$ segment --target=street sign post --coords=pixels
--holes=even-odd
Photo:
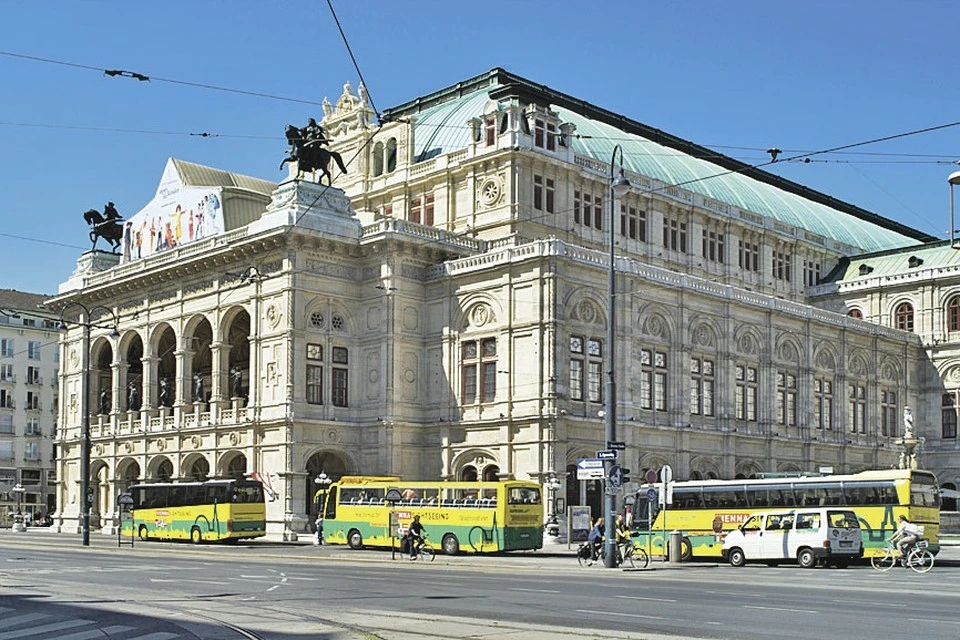
[[[625,442],[619,441],[608,441],[607,444],[608,449],[617,450],[625,450],[626,446]]]
[[[605,476],[603,460],[597,459],[579,459],[577,462],[577,480],[588,480],[603,479]]]
[[[602,460],[613,460],[617,458],[617,453],[613,450],[601,450],[596,452],[596,458]]]

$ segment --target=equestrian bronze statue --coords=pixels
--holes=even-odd
[[[115,254],[120,247],[123,233],[122,218],[115,208],[113,202],[108,202],[102,214],[96,210],[90,209],[83,214],[84,219],[91,228],[89,235],[90,239],[93,244],[92,250],[96,250],[97,239],[102,238],[112,244],[112,250]]]
[[[299,128],[293,125],[287,125],[285,134],[289,145],[287,152],[288,156],[280,163],[280,170],[288,162],[297,162],[297,178],[306,173],[321,171],[320,183],[326,176],[328,185],[332,185],[332,176],[329,170],[329,163],[332,158],[343,174],[348,173],[340,153],[328,150],[324,146],[331,142],[326,138],[322,127],[316,122],[314,118],[310,118],[308,123],[304,128]]]

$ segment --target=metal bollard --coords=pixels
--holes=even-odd
[[[675,562],[679,563],[681,561],[682,551],[682,533],[676,529],[670,532],[669,546],[668,549],[668,557],[670,562]]]

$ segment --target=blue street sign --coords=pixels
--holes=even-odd
[[[649,488],[647,492],[647,500],[652,503],[657,502],[658,498],[658,492],[656,488]]]

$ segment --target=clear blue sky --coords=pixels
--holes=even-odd
[[[957,76],[956,2],[922,0],[900,1],[806,0],[802,2],[643,0],[589,3],[558,0],[495,2],[332,0],[376,107],[383,110],[497,67],[750,163],[766,162],[765,148],[780,147],[787,156],[960,121],[960,80]],[[72,273],[78,256],[90,246],[81,212],[114,201],[122,216],[133,215],[152,198],[168,156],[276,181],[286,176],[276,169],[285,152],[284,125],[323,115],[319,106],[222,92],[166,82],[107,77],[98,71],[0,55],[0,157],[3,201],[0,287],[50,294]],[[325,95],[335,102],[347,80],[356,88],[359,79],[324,0],[168,0],[164,2],[49,0],[0,3],[0,51],[104,69],[122,69],[169,80],[218,86],[320,103]],[[857,149],[878,155],[817,155],[822,162],[776,164],[771,171],[941,238],[949,229],[949,191],[946,180],[960,157],[960,126]],[[223,136],[203,138],[186,135],[202,131]]]

